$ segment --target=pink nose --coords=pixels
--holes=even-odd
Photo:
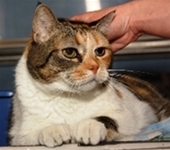
[[[96,74],[99,67],[98,65],[91,65],[89,69],[89,70],[93,71],[94,74]]]

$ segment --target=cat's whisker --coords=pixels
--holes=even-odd
[[[62,90],[58,90],[57,93],[58,96],[62,95],[64,92]]]
[[[148,72],[140,71],[136,70],[122,69],[108,69],[107,72],[108,70],[109,74],[114,74],[115,73],[122,74],[129,73],[133,75],[133,74],[136,75],[143,76],[141,75],[146,75],[155,76],[155,74]]]
[[[113,76],[109,76],[108,79],[109,80],[114,80],[118,82],[119,83],[121,82],[118,80],[119,79],[114,76],[116,75]],[[113,84],[108,84],[109,87],[113,89],[115,89]],[[117,77],[118,77],[122,76],[120,74],[116,74]],[[125,86],[125,84],[121,85],[124,86]]]
[[[118,82],[123,84],[121,85],[127,87],[125,88],[130,88],[131,91],[134,91],[133,88],[128,87],[130,86],[134,86],[134,82],[139,84],[146,85],[148,87],[151,85],[147,82],[138,78],[128,75],[124,74],[126,75],[122,74],[118,74],[118,75],[113,77],[113,79],[114,79]],[[125,81],[121,79],[121,77],[125,79],[126,77],[128,80],[129,81]],[[139,96],[137,97],[140,97],[139,94],[135,94]]]
[[[69,84],[71,88],[73,91],[77,91],[78,88],[79,90],[79,88],[81,84],[82,83],[77,84],[74,82],[76,81],[74,81],[70,79],[70,80]],[[71,92],[69,92],[70,97],[73,93]],[[78,92],[77,94],[79,94]]]
[[[110,87],[108,88],[113,88],[114,90],[114,88],[110,83],[109,81],[113,79],[110,77],[109,76],[105,82],[103,82],[104,85]]]

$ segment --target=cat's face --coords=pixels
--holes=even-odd
[[[107,28],[113,17],[113,13],[107,16],[100,20],[94,25],[83,23],[56,20],[50,9],[46,5],[40,4],[36,9],[33,21],[33,32],[32,39],[28,47],[25,52],[25,56],[27,60],[27,65],[30,75],[35,79],[47,90],[57,91],[57,90],[73,92],[77,92],[88,91],[103,83],[108,80],[108,75],[107,68],[109,67],[112,57],[112,53],[108,42],[103,33],[105,33]]]

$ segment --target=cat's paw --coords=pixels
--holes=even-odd
[[[74,137],[77,142],[80,143],[87,144],[85,145],[90,144],[95,145],[102,141],[104,141],[106,139],[107,131],[104,125],[104,124],[93,119],[86,119],[88,120],[84,120],[79,123],[78,124],[75,129],[74,132]]]
[[[40,132],[39,137],[39,141],[41,145],[44,145],[48,147],[53,147],[61,145],[64,143],[69,143],[71,140],[71,131],[70,127],[66,124],[54,124],[56,125],[52,125],[45,128]]]

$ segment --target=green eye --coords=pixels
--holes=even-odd
[[[77,56],[77,49],[73,48],[66,48],[62,50],[63,55],[68,58],[71,59],[78,57]]]
[[[98,48],[94,50],[96,51],[94,51],[96,55],[97,56],[101,57],[101,56],[105,55],[105,48],[104,47],[100,47]]]

